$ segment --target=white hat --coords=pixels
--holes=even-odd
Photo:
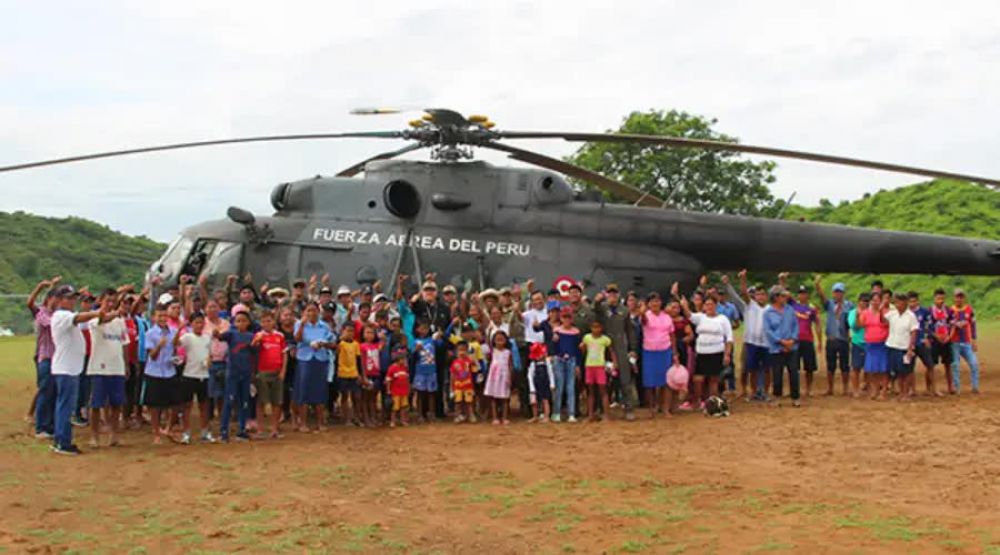
[[[165,292],[158,297],[157,301],[157,305],[165,305],[170,304],[174,300],[173,296],[169,293]]]
[[[350,295],[351,293],[351,289],[346,285],[341,285],[338,289],[336,294],[338,297],[342,295]]]

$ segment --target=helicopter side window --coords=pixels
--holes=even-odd
[[[181,272],[184,262],[194,243],[194,240],[188,237],[182,236],[177,238],[153,269],[155,274],[165,281],[169,281],[179,276]]]
[[[213,240],[199,239],[196,243],[183,269],[183,274],[193,276],[199,276],[205,267],[210,256],[216,247],[217,241]]]
[[[220,241],[213,246],[215,247],[204,268],[205,272],[219,280],[224,280],[227,275],[234,274],[239,274],[241,269],[242,251],[242,245],[238,243]]]

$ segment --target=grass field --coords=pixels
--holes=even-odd
[[[0,508],[0,549],[10,552],[163,553],[281,552],[466,553],[1000,553],[1000,394],[1000,381],[992,375],[999,350],[984,340],[984,394],[900,404],[813,397],[800,410],[735,404],[732,418],[716,420],[696,415],[631,423],[541,425],[516,422],[506,429],[446,423],[395,430],[335,429],[321,435],[288,434],[283,440],[243,444],[152,447],[146,434],[128,433],[125,448],[90,450],[79,458],[58,457],[30,436],[22,417],[33,393],[32,341],[20,338],[0,342]]]

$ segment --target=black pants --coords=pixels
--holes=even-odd
[[[784,371],[787,369],[789,376],[791,398],[797,401],[800,397],[799,370],[798,369],[796,352],[769,353],[767,358],[768,366],[772,372],[773,388],[773,395],[780,400],[783,394],[783,383]]]
[[[826,363],[828,372],[836,372],[838,366],[842,373],[848,373],[850,370],[849,356],[850,350],[850,346],[848,341],[841,339],[828,339],[826,343],[825,350]]]

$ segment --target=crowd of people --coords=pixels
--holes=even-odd
[[[743,270],[735,284],[724,274],[716,286],[703,276],[696,290],[685,296],[674,283],[668,296],[624,292],[610,282],[588,300],[581,286],[541,291],[532,282],[475,292],[437,285],[435,275],[427,274],[416,293],[408,294],[409,276],[403,275],[386,291],[379,282],[358,289],[330,287],[328,277],[295,280],[290,289],[255,287],[251,276],[228,276],[223,287],[210,292],[207,277],[182,276],[177,285],[109,288],[96,295],[61,282],[59,277],[38,283],[27,302],[36,323],[37,392],[30,411],[37,439],[52,439],[55,453],[80,454],[73,440],[73,427],[89,427],[91,448],[120,445],[120,430],[149,426],[153,443],[223,442],[282,437],[283,430],[317,433],[336,423],[366,427],[395,427],[444,419],[510,425],[512,410],[533,423],[607,419],[619,411],[630,422],[645,410],[651,418],[704,409],[721,397],[774,404],[782,402],[787,376],[791,406],[801,406],[800,371],[805,375],[805,397],[811,395],[822,352],[827,372],[826,395],[834,395],[839,369],[843,395],[909,401],[917,394],[915,370],[918,359],[925,370],[925,393],[941,396],[935,377],[941,367],[948,393],[959,394],[961,359],[969,366],[973,393],[979,392],[975,315],[963,291],[934,291],[932,306],[922,306],[918,292],[892,293],[877,280],[852,303],[842,282],[826,291],[820,278],[791,292],[782,273],[774,286],[750,285]],[[734,331],[743,331],[739,346]]]

